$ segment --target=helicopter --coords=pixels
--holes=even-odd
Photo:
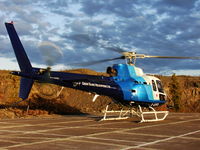
[[[157,111],[152,107],[157,106],[164,104],[167,100],[161,81],[155,76],[146,75],[141,68],[135,66],[136,59],[153,58],[161,58],[184,59],[200,59],[200,57],[188,57],[166,56],[153,56],[120,50],[121,56],[116,58],[97,61],[95,63],[107,61],[118,60],[123,59],[127,62],[123,64],[115,64],[111,67],[107,67],[107,72],[110,76],[100,76],[83,74],[52,71],[48,67],[47,69],[41,68],[37,68],[33,67],[29,59],[19,38],[14,26],[13,22],[5,23],[5,24],[17,61],[19,65],[20,71],[12,71],[11,74],[21,77],[20,82],[19,96],[22,100],[26,100],[28,97],[34,82],[35,81],[53,84],[89,92],[91,93],[95,93],[93,100],[94,102],[99,95],[103,95],[108,96],[124,105],[130,105],[133,107],[137,107],[139,109],[128,111],[135,114],[141,118],[141,122],[157,121],[164,120],[168,114],[168,111]],[[143,118],[145,114],[151,114],[155,115],[155,119],[148,120]],[[152,111],[147,112],[143,112],[142,107],[149,107]],[[106,108],[103,120],[106,120],[106,113],[112,112]],[[158,118],[158,114],[164,114],[163,118]],[[118,119],[126,118],[120,115]],[[125,114],[128,112],[126,110]]]

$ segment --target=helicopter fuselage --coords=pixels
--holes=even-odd
[[[116,100],[123,103],[131,103],[153,105],[157,104],[158,105],[165,103],[165,94],[160,81],[158,78],[152,76],[148,76],[143,73],[142,69],[139,68],[132,65],[124,64],[117,64],[112,67],[116,72],[115,76],[109,77],[104,76],[100,76],[81,74],[63,72],[49,71],[41,73],[39,68],[33,68],[32,73],[12,72],[12,74],[31,79],[41,82],[45,82],[62,86],[81,90],[95,93],[99,95],[105,95],[111,97]]]

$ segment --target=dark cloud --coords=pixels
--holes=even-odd
[[[44,64],[38,47],[38,43],[44,41],[49,41],[60,47],[64,57],[57,60],[61,63],[66,65],[74,62],[91,61],[102,59],[112,58],[120,56],[120,54],[112,51],[107,50],[106,46],[100,44],[108,44],[108,47],[120,47],[126,50],[134,50],[138,53],[142,53],[151,55],[200,56],[199,50],[200,44],[200,22],[199,20],[200,0],[157,0],[153,1],[137,0],[132,1],[128,0],[100,0],[72,0],[68,1],[62,0],[53,0],[47,1],[35,0],[34,2],[26,0],[16,0],[8,1],[4,0],[0,5],[1,8],[0,19],[4,21],[13,20],[16,22],[15,26],[23,42],[28,54],[33,62],[39,64]],[[137,61],[137,65],[143,67],[146,71],[151,73],[160,72],[164,70],[170,70],[199,69],[199,61],[193,60],[175,60],[148,59]],[[4,25],[0,23],[0,32],[1,36],[0,41],[3,45],[8,45]],[[93,69],[102,70],[113,63],[124,62],[122,61],[114,61],[108,63],[92,66]],[[0,46],[3,55],[12,57],[10,47],[4,46]]]
[[[135,11],[134,2],[132,1],[127,1],[129,0],[123,1],[119,0],[103,1],[89,0],[85,0],[81,2],[83,6],[81,10],[87,14],[87,15],[94,16],[100,14],[98,13],[107,14],[114,14],[119,17],[131,18],[137,16],[137,11]]]
[[[194,7],[196,1],[197,3],[197,0],[188,0],[190,1],[186,0],[164,0],[159,3],[162,3],[162,5],[165,5],[169,7],[178,7],[182,9],[190,9]]]
[[[31,0],[10,0],[10,2],[16,5],[25,5],[30,4]]]

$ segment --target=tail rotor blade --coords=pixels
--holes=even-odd
[[[40,43],[39,43],[38,47],[40,51],[42,54],[42,56],[47,66],[51,66],[55,65],[55,64],[59,59],[60,58],[64,55],[63,54],[60,48],[61,47],[59,47],[53,43],[52,42],[44,41]]]

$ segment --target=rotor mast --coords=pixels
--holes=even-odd
[[[137,57],[138,58],[145,58],[145,55],[143,54],[138,54],[135,52],[122,52],[121,54],[123,55],[126,60],[126,63],[130,65],[135,65]]]

